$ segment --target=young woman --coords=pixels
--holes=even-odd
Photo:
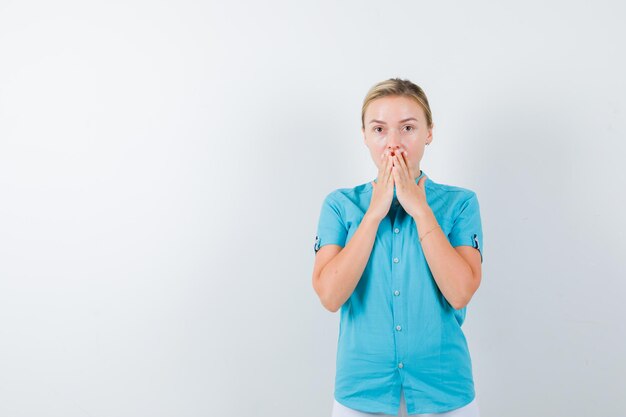
[[[379,172],[376,179],[352,188],[336,189],[327,195],[322,205],[316,236],[313,286],[323,306],[333,313],[341,309],[337,354],[333,417],[407,416],[478,417],[479,412],[474,389],[471,359],[462,327],[467,305],[480,284],[482,257],[482,229],[477,196],[472,190],[433,182],[419,167],[426,146],[432,142],[433,122],[428,100],[420,87],[407,80],[393,78],[374,85],[366,95],[362,108],[362,130],[364,141]]]

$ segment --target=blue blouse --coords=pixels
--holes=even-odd
[[[351,409],[372,413],[396,414],[400,405],[400,396],[403,389],[408,413],[440,413],[463,407],[475,398],[471,360],[466,339],[461,327],[465,319],[466,307],[456,310],[446,300],[436,284],[422,250],[414,219],[399,205],[395,192],[390,212],[380,223],[369,260],[355,290],[341,307],[337,354],[334,398]],[[478,201],[475,192],[464,188],[436,183],[427,176],[425,183],[426,199],[438,222],[453,247],[467,245],[479,250],[482,262],[482,230]],[[326,196],[321,209],[314,248],[316,253],[323,245],[334,244],[344,247],[357,229],[371,201],[372,185],[368,182],[353,188],[336,189]],[[417,181],[425,174],[422,170]]]

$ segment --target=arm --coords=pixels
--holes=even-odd
[[[352,294],[358,283],[368,262],[374,244],[377,231],[381,221],[366,214],[352,237],[343,249],[330,260],[313,275],[313,286],[325,308],[332,312],[336,312]],[[316,257],[321,255],[321,248]]]
[[[419,233],[426,234],[421,243],[423,252],[435,280],[441,292],[454,309],[461,309],[467,305],[480,284],[481,276],[481,258],[478,250],[470,246],[458,246],[453,248],[438,223],[430,207],[423,209],[420,215],[413,216]]]

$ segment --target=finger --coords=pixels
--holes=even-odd
[[[392,158],[389,154],[387,157],[387,161],[386,162],[387,164],[385,172],[385,180],[387,184],[392,174],[393,162]]]
[[[401,154],[398,159],[402,168],[403,173],[408,179],[409,174],[409,170],[408,165],[405,159],[404,158],[404,154]]]
[[[410,181],[408,180],[414,181],[410,168],[404,154],[400,156],[401,164],[403,167],[403,173],[405,180]]]
[[[382,156],[381,154],[381,160],[379,164],[378,171],[378,180],[379,182],[382,181],[386,167],[385,169],[386,161],[383,154]]]
[[[397,178],[400,183],[403,183],[406,179],[405,171],[406,167],[407,166],[402,164],[402,159],[397,153],[394,157],[394,162],[396,167],[397,173]]]
[[[387,159],[385,153],[381,154],[381,163],[379,164],[378,175],[377,177],[378,181],[384,183],[385,173],[387,169]]]
[[[388,156],[387,152],[383,152],[382,156],[381,154],[382,162],[380,168],[381,173],[383,173],[385,172],[387,168]]]
[[[386,152],[383,152],[380,156],[380,160],[381,162],[379,166],[379,171],[382,171],[383,169],[384,164],[386,160]]]
[[[406,167],[406,172],[408,177],[410,178],[414,178],[412,170],[408,162],[408,155],[407,151],[402,151],[402,158],[403,162]]]
[[[388,158],[388,175],[390,179],[393,176],[394,164],[393,156],[389,155]]]

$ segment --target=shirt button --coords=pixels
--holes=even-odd
[[[395,290],[394,293],[394,295],[398,296],[400,293],[400,291],[399,290]]]
[[[394,263],[398,263],[399,261],[399,260],[396,256],[393,260]]]
[[[399,233],[399,228],[395,228],[394,231],[396,234]]]
[[[403,364],[401,361],[398,365],[398,368],[403,368]]]
[[[399,325],[397,325],[396,328],[397,331],[400,331],[401,330],[401,326]]]

